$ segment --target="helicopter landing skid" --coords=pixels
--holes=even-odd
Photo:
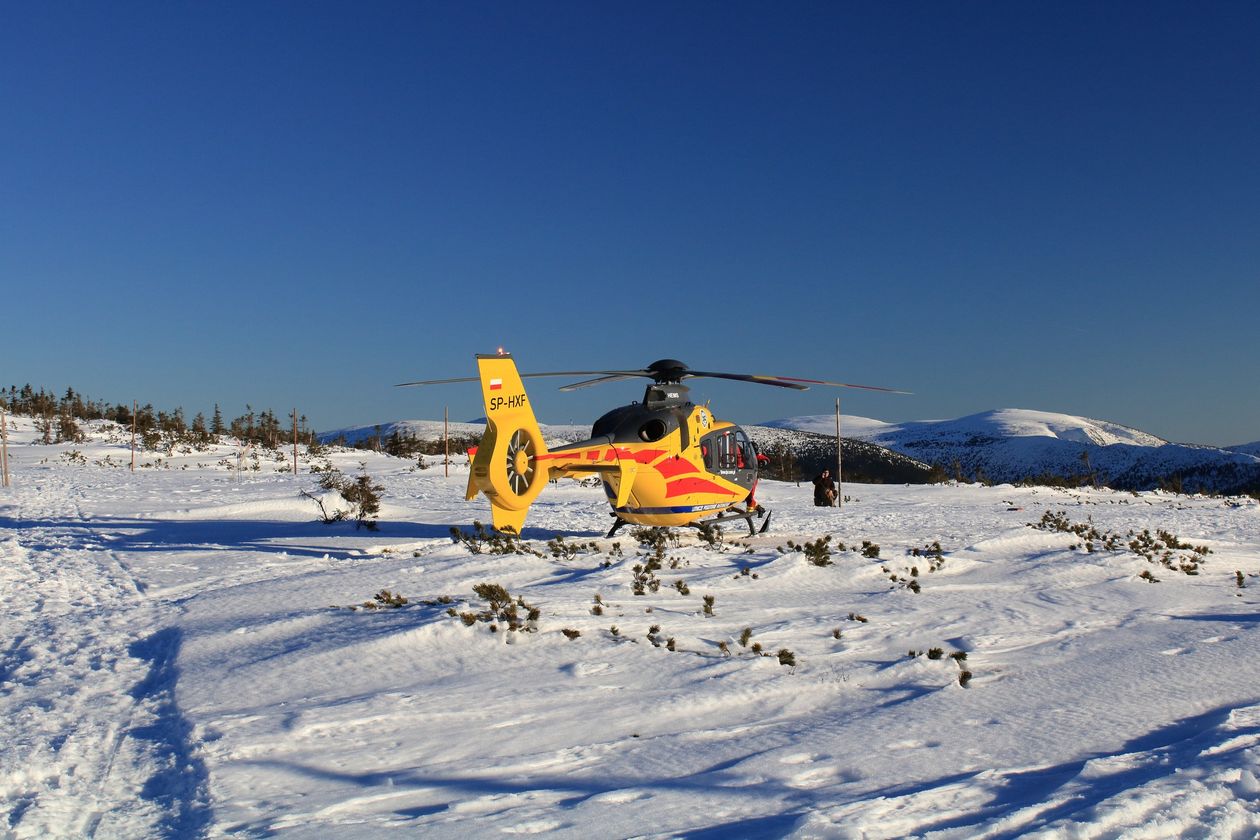
[[[772,512],[759,506],[758,508],[750,511],[729,513],[699,522],[689,523],[689,527],[702,528],[724,522],[742,520],[748,524],[750,536],[766,532],[769,526]],[[754,523],[754,516],[764,519],[759,530]]]
[[[748,524],[750,536],[768,531],[772,512],[758,505],[756,509],[746,512],[730,513],[699,522],[688,523],[688,527],[702,528],[724,522],[740,520],[744,521]],[[613,513],[615,521],[605,538],[610,538],[623,526],[630,523]],[[759,530],[754,523],[754,517],[764,518]]]
[[[606,536],[606,538],[610,538],[623,526],[627,524],[627,521],[618,516],[614,512],[615,521]]]

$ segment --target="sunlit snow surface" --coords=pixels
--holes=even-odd
[[[465,468],[414,470],[408,462],[352,451],[333,458],[349,474],[362,462],[388,490],[378,533],[314,522],[313,477],[281,474],[282,458],[266,453],[238,477],[236,450],[142,457],[137,472],[96,462],[128,463],[125,441],[35,447],[21,420],[12,452],[14,487],[0,491],[0,574],[4,600],[0,679],[0,837],[487,837],[541,833],[557,837],[1127,838],[1256,836],[1260,818],[1260,512],[1253,500],[997,487],[845,485],[844,509],[813,508],[810,487],[762,482],[757,495],[774,513],[770,532],[750,539],[729,527],[724,551],[705,548],[689,531],[669,550],[658,593],[632,595],[632,567],[645,561],[628,528],[616,536],[623,555],[613,555],[603,491],[566,482],[546,489],[527,520],[527,544],[545,556],[474,554],[449,538],[449,527],[489,519],[485,500],[464,503]],[[1049,510],[1109,533],[1163,529],[1211,550],[1196,577],[1150,562],[1129,550],[1087,552],[1076,534],[1030,529]],[[472,587],[497,582],[542,610],[537,633],[492,632],[419,602],[449,595],[458,611],[482,609]],[[827,535],[852,547],[878,543],[878,560],[848,549],[823,568],[782,547]],[[412,599],[403,609],[349,611],[384,588]],[[549,556],[546,542],[559,534],[598,546],[565,560]],[[767,653],[792,650],[796,667],[754,654],[737,641],[745,626]],[[906,552],[936,541],[946,552],[939,570]],[[910,578],[917,566],[920,594],[888,577]],[[974,678],[960,687],[957,650]],[[939,646],[946,659],[907,656]],[[704,616],[702,596],[714,596],[714,616]],[[661,648],[645,637],[658,624]]]

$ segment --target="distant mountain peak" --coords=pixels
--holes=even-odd
[[[841,435],[866,440],[916,459],[973,477],[982,476],[1001,483],[1039,476],[1088,476],[1102,483],[1127,489],[1148,489],[1168,484],[1217,492],[1253,492],[1260,487],[1260,443],[1226,449],[1171,443],[1152,434],[1113,422],[1039,410],[1010,408],[990,410],[951,420],[888,423],[859,417],[842,417]],[[816,415],[772,421],[764,425],[835,435],[835,415]]]

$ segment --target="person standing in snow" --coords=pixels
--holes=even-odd
[[[835,506],[837,492],[835,481],[831,478],[829,470],[824,469],[821,474],[814,479],[814,502],[816,506]]]

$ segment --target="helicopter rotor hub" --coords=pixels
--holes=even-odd
[[[685,363],[675,359],[661,359],[650,364],[645,370],[650,373],[655,382],[659,384],[680,383],[683,378],[688,375],[689,369]]]

